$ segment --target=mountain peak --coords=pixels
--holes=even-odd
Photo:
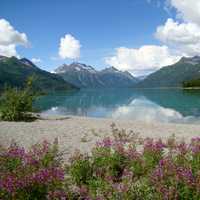
[[[74,62],[68,65],[66,64],[64,64],[56,69],[55,72],[58,73],[65,73],[71,71],[69,72],[75,71],[73,72],[81,71],[85,71],[93,73],[96,73],[96,71],[93,67],[82,63]]]
[[[100,88],[104,87],[108,88],[125,87],[130,87],[137,82],[137,79],[134,77],[128,72],[124,72],[120,71],[114,67],[109,67],[100,71],[95,70],[92,66],[83,64],[81,63],[74,62],[69,65],[64,64],[66,65],[61,66],[55,70],[56,73],[61,75],[65,80],[81,88]]]
[[[183,63],[192,64],[193,65],[200,64],[200,56],[197,55],[193,57],[182,57],[179,62]]]
[[[0,61],[4,61],[4,60],[8,59],[8,57],[0,55]]]
[[[86,70],[91,72],[95,72],[96,71],[92,66],[77,62],[72,63],[70,66],[71,66],[75,67],[79,72],[81,69]]]
[[[112,66],[107,68],[106,68],[101,71],[104,72],[113,72],[111,73],[116,72],[121,72],[119,70]]]
[[[6,62],[8,60],[14,62],[18,62],[30,67],[36,67],[36,65],[31,62],[31,61],[26,58],[22,58],[20,59],[14,56],[10,57],[8,57],[0,55],[0,61],[5,61]]]
[[[35,67],[35,64],[34,64],[29,60],[27,58],[23,58],[19,60],[21,61],[19,62],[21,62],[26,65],[31,67]]]

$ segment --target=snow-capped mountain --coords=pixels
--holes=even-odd
[[[81,88],[101,88],[105,87],[109,88],[118,87],[129,87],[133,86],[133,84],[137,82],[137,79],[134,77],[128,72],[124,72],[120,71],[113,67],[110,67],[100,71],[95,70],[92,66],[87,65],[80,63],[73,63],[69,65],[65,64],[59,67],[55,70],[55,73],[59,74],[61,76],[67,81]]]

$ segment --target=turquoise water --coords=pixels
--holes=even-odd
[[[157,121],[162,122],[187,123],[200,123],[200,90],[157,89],[147,90],[124,89],[119,89],[102,89],[95,90],[85,89],[70,92],[49,94],[49,95],[40,97],[37,101],[35,107],[45,114],[58,115],[73,115],[95,117],[101,117],[117,119],[124,119],[151,122]]]

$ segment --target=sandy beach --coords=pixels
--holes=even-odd
[[[83,152],[89,152],[96,142],[100,140],[105,136],[111,135],[111,124],[115,123],[117,128],[121,129],[125,129],[129,131],[140,134],[141,137],[166,138],[174,134],[179,139],[183,139],[188,140],[194,137],[200,136],[200,125],[181,124],[157,123],[148,123],[132,121],[128,121],[108,119],[81,117],[70,116],[64,117],[51,117],[47,116],[42,119],[31,122],[0,122],[0,143],[9,144],[11,140],[14,140],[21,145],[27,147],[43,140],[47,140],[51,142],[56,138],[58,138],[59,144],[61,149],[66,151],[66,154],[69,155],[73,153],[76,149],[80,149]]]

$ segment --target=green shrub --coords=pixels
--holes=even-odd
[[[200,79],[191,79],[193,80],[185,81],[184,81],[182,85],[183,85],[184,88],[196,87],[200,87]]]
[[[92,166],[91,168],[90,163],[88,159],[86,158],[80,158],[82,159],[75,160],[72,164],[70,168],[70,174],[73,178],[73,180],[77,185],[86,184],[92,177]]]
[[[63,154],[58,151],[58,143],[56,140],[53,145],[45,141],[41,144],[37,144],[31,147],[28,151],[23,148],[13,143],[7,147],[0,146],[0,199],[17,200],[38,200],[42,199],[47,200],[200,200],[200,137],[194,138],[189,142],[178,141],[173,137],[165,141],[147,138],[146,139],[138,138],[132,138],[122,132],[116,132],[120,134],[111,138],[105,138],[96,145],[90,154],[81,154],[78,152],[65,163],[63,161]]]
[[[83,160],[79,157],[75,157],[69,168],[75,172],[70,174],[70,178],[73,180],[73,185],[76,189],[74,193],[79,197],[76,199],[89,199],[94,200],[98,199],[103,200],[133,200],[131,199],[140,200],[153,200],[173,200],[177,199],[184,200],[200,200],[200,194],[199,188],[200,184],[200,138],[193,138],[189,144],[182,141],[180,142],[175,140],[175,138],[170,138],[165,142],[160,139],[156,140],[148,138],[144,139],[140,138],[134,138],[122,131],[114,130],[114,134],[115,134],[113,138],[104,138],[103,141],[97,143],[97,144],[93,150],[91,156],[87,157],[82,156]],[[80,177],[84,177],[84,181],[79,180]],[[91,172],[86,176],[88,170]]]
[[[1,120],[10,121],[29,121],[34,119],[31,112],[33,112],[33,103],[35,99],[36,95],[32,92],[32,85],[33,79],[31,78],[33,77],[29,78],[24,89],[14,88],[7,87],[3,93],[0,100],[0,116]]]

